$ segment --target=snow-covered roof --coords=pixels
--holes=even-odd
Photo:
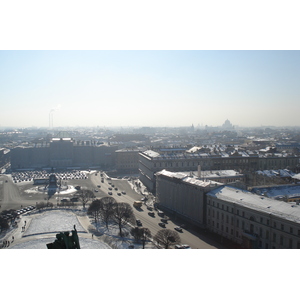
[[[171,172],[164,169],[164,170],[157,172],[156,175],[161,175],[172,178],[176,178],[182,180],[182,182],[188,183],[194,185],[203,187],[207,187],[212,185],[216,186],[221,184],[217,182],[209,180],[205,180],[205,181],[199,179],[192,176],[189,176],[187,173],[183,172]]]
[[[209,192],[208,195],[215,197],[219,199],[233,203],[252,209],[277,216],[281,218],[295,222],[300,224],[300,205],[298,205],[272,199],[264,196],[257,195],[253,193],[247,191],[232,187],[226,186],[222,186]]]

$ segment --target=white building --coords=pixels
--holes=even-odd
[[[240,245],[244,248],[280,248],[284,249],[289,248],[300,248],[300,206],[296,204],[275,200],[246,191],[231,187],[223,186],[207,193],[206,213],[207,215],[207,229],[219,235]]]

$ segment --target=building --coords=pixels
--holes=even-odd
[[[204,228],[206,223],[205,204],[205,198],[206,192],[222,184],[209,180],[205,181],[195,178],[184,173],[177,173],[164,170],[156,173],[156,188],[157,190],[156,197],[159,207],[188,221],[200,227]]]
[[[139,169],[139,156],[140,150],[138,149],[121,149],[116,151],[115,150],[116,167],[117,171],[121,173],[133,173],[137,174]]]
[[[196,171],[199,165],[201,166],[201,170],[233,170],[245,172],[246,171],[254,171],[268,169],[274,169],[295,168],[299,163],[299,157],[295,155],[291,155],[284,153],[270,153],[262,154],[257,151],[241,150],[223,146],[207,146],[203,147],[194,147],[189,150],[183,149],[177,149],[149,150],[139,153],[139,169],[140,179],[143,183],[150,191],[155,192],[155,173],[164,169],[174,172],[191,171]]]
[[[2,168],[6,168],[4,167],[9,163],[10,159],[10,154],[11,154],[9,149],[1,148],[0,149],[0,171]]]
[[[225,186],[221,186],[207,193],[206,213],[207,215],[207,229],[219,235],[225,239],[229,240],[239,245],[244,248],[280,248],[284,249],[291,248],[300,248],[300,205],[275,200],[262,196],[232,187]]]
[[[157,193],[156,195],[158,207],[186,221],[220,236],[223,241],[230,241],[238,247],[245,248],[259,248],[263,249],[276,248],[286,249],[291,248],[300,248],[300,201],[292,202],[279,201],[275,199],[276,190],[273,186],[273,193],[274,199],[260,194],[260,192],[253,193],[245,190],[206,179],[201,180],[197,177],[180,172],[172,172],[165,170],[156,173],[156,185]],[[291,189],[291,194],[295,193]]]
[[[89,168],[93,167],[102,168],[112,168],[115,164],[115,153],[117,146],[98,145],[84,142],[76,143],[71,138],[53,138],[50,143],[39,147],[16,147],[11,150],[11,169],[16,170],[34,168],[55,168],[59,169],[70,168]]]

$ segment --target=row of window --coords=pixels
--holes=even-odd
[[[278,235],[277,233],[273,233],[271,242],[275,244],[277,244],[281,247],[290,248],[295,248],[300,249],[300,240],[295,241],[294,239],[285,237],[282,234]],[[220,230],[225,233],[225,237],[226,237],[233,240],[236,238],[241,238],[240,233],[237,229],[234,236],[234,229],[227,226],[224,227],[224,225],[214,221],[215,220],[210,221],[210,218],[208,221],[208,225],[212,224],[212,228],[216,228],[217,233]],[[258,247],[261,248],[263,247],[263,240],[261,239],[269,240],[270,236],[270,234],[268,230],[265,231],[265,235],[263,235],[263,230],[261,227],[259,230],[258,245]],[[269,248],[269,246],[268,241],[265,241],[264,248]],[[275,248],[275,246],[272,247]],[[229,231],[230,228],[230,233]]]
[[[292,226],[289,226],[279,222],[275,221],[274,220],[272,224],[270,224],[270,219],[268,218],[259,217],[259,220],[253,216],[249,216],[249,220],[257,223],[263,225],[271,226],[275,229],[281,230],[291,234],[296,234],[300,237],[300,229],[297,229]],[[226,222],[229,223],[229,215],[225,213],[225,214],[222,211],[216,210],[216,218],[222,220],[224,220],[224,215],[227,215],[226,216]],[[233,214],[240,217],[245,218],[245,212],[238,209],[236,210],[236,214],[234,214],[234,209],[235,208],[231,207],[231,212]],[[226,211],[230,212],[230,207],[228,206],[224,206],[224,204],[220,205],[217,202],[216,207],[222,209],[224,212],[224,208],[226,208]],[[211,217],[209,216],[215,217],[215,211],[213,208],[211,214],[211,210],[208,206],[207,213],[209,217]],[[231,216],[231,225],[233,225],[233,216]],[[238,226],[239,220],[238,218],[236,221],[236,225]],[[244,221],[241,222],[244,223]],[[214,206],[214,201],[213,204]]]

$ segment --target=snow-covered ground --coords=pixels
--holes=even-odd
[[[0,237],[0,244],[2,245],[3,241],[10,241],[10,247],[4,249],[47,249],[46,244],[54,242],[57,233],[67,231],[71,232],[75,225],[77,230],[81,249],[128,249],[129,245],[133,245],[135,249],[141,249],[142,245],[136,242],[130,234],[130,226],[123,229],[124,237],[119,237],[119,230],[117,226],[113,224],[109,225],[108,229],[100,221],[95,225],[93,218],[89,218],[86,213],[80,210],[54,209],[35,212],[25,215],[19,220],[17,228],[11,228],[5,235]],[[146,249],[156,248],[151,243],[146,243]],[[25,230],[21,229],[26,223]],[[14,236],[14,241],[11,237]]]
[[[12,249],[47,249],[47,248],[46,244],[54,242],[55,238],[55,237],[51,238],[42,238],[23,242],[10,247]],[[110,249],[110,247],[104,243],[100,241],[88,238],[84,238],[80,237],[79,240],[81,249]]]
[[[22,237],[30,236],[28,235],[33,235],[49,233],[65,231],[69,231],[73,229],[73,225],[76,225],[77,232],[87,232],[81,225],[78,220],[76,215],[72,211],[58,210],[48,210],[50,211],[45,211],[41,213],[35,214],[32,215],[32,219],[28,228]]]

